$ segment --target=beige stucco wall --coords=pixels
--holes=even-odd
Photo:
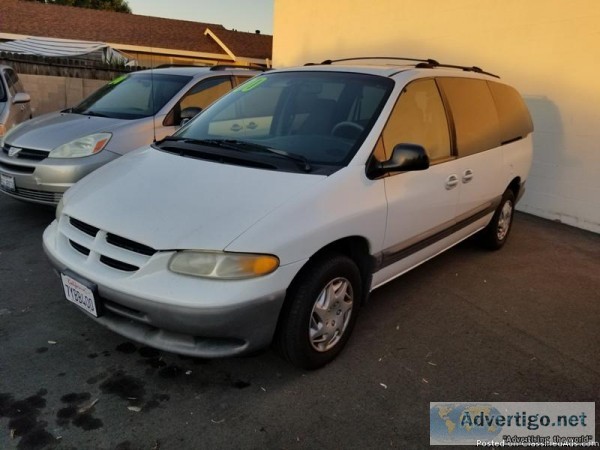
[[[533,167],[527,184],[528,189],[519,206],[522,210],[600,233],[600,43],[600,0],[417,0],[275,0],[274,35],[274,68],[353,56],[404,56],[433,58],[443,62],[465,65],[476,65],[499,75],[523,94],[533,115],[535,126]]]
[[[107,82],[106,80],[98,80],[52,76],[20,74],[19,76],[25,89],[31,95],[31,105],[34,118],[35,117],[45,113],[64,109],[75,105]]]

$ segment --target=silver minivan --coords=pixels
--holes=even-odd
[[[0,154],[0,191],[14,198],[40,204],[53,205],[58,203],[67,189],[90,172],[128,152],[161,139],[175,132],[182,123],[190,119],[228,91],[260,72],[246,68],[222,65],[209,67],[176,66],[136,72],[118,77],[111,81],[73,108],[40,116],[12,129],[5,137]]]
[[[0,65],[0,142],[4,138],[5,134],[13,127],[31,118],[32,114],[30,103],[30,95],[26,93],[19,79],[17,74],[11,67],[4,65]]]

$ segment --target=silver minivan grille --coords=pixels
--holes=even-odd
[[[61,234],[66,237],[71,248],[83,257],[89,258],[93,257],[103,265],[121,272],[136,272],[158,251],[148,246],[103,230],[73,217],[63,216],[59,224]]]

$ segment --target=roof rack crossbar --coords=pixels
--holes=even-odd
[[[430,59],[421,59],[405,57],[354,57],[352,58],[348,58],[332,60],[326,60],[320,63],[323,65],[328,65],[333,63],[349,61],[364,60],[394,60],[401,61],[418,62],[422,62],[429,63],[434,65],[439,64],[436,60]]]
[[[232,64],[218,64],[210,67],[210,71],[214,71],[232,69],[238,69],[257,70],[261,70],[265,72],[266,68],[258,65],[254,66],[244,66]]]
[[[445,68],[451,68],[483,74],[497,78],[501,78],[498,75],[485,71],[479,67],[475,66],[464,66],[440,63],[434,59],[424,59],[401,57],[356,57],[352,58],[348,58],[332,60],[325,60],[320,63],[322,65],[330,65],[334,63],[350,61],[369,60],[383,60],[402,61],[415,62],[415,68],[434,68],[438,67]],[[316,65],[313,63],[307,63],[305,66]]]
[[[210,67],[210,65],[206,64],[182,64],[168,63],[166,64],[162,64],[154,68],[157,68],[155,69],[168,68],[174,68],[181,67],[179,68],[194,67]]]
[[[497,75],[483,70],[479,67],[475,66],[466,66],[447,64],[439,64],[433,67],[451,68],[465,71],[478,73],[494,77],[499,79],[501,77]]]

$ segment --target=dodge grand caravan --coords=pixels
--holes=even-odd
[[[476,67],[447,66],[432,60],[389,59],[384,66],[368,59],[358,66],[351,61],[326,61],[320,64],[274,71],[253,78],[219,100],[173,136],[132,153],[95,172],[69,190],[58,207],[55,221],[44,231],[44,249],[61,277],[65,297],[97,322],[133,340],[168,351],[192,356],[221,357],[251,352],[271,344],[296,366],[312,369],[329,363],[344,347],[369,292],[476,233],[491,250],[504,246],[510,232],[515,204],[522,194],[532,159],[532,120],[518,91]]]
[[[136,72],[116,78],[104,86],[73,108],[41,116],[12,129],[6,136],[0,148],[0,192],[17,199],[40,204],[56,205],[70,186],[92,171],[126,153],[175,132],[183,121],[188,120],[235,86],[260,72],[241,67],[219,65],[210,67],[168,67]]]

